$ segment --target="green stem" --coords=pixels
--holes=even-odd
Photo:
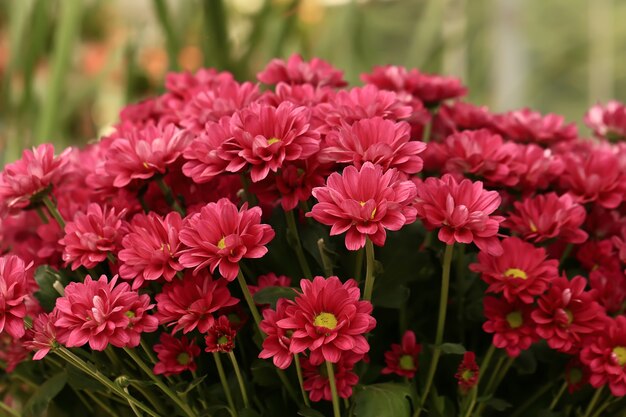
[[[310,407],[310,403],[307,395],[303,385],[303,376],[300,362],[298,353],[294,353],[294,360],[301,393],[304,403],[306,407]]]
[[[166,201],[170,207],[179,213],[183,218],[185,215],[185,211],[180,205],[176,198],[174,196],[171,189],[165,182],[162,176],[158,176],[156,181],[164,196]]]
[[[470,417],[476,403],[477,397],[478,387],[476,384],[475,386],[471,388],[470,397],[470,401],[467,408],[465,414],[464,412],[463,417]]]
[[[320,238],[317,242],[317,244],[324,270],[325,277],[333,276],[333,265],[332,261],[326,252],[326,248],[324,239]]]
[[[48,224],[49,222],[49,221],[43,210],[41,206],[38,205],[35,209],[39,217],[44,224]]]
[[[285,211],[285,213],[288,229],[288,234],[293,242],[292,243],[299,263],[305,278],[310,280],[312,278],[312,274],[305,255],[301,242],[299,235],[297,226],[294,214],[294,210],[288,210],[290,211]]]
[[[113,417],[118,417],[118,413],[116,412],[101,400],[98,396],[93,394],[93,393],[88,390],[84,390],[85,394],[96,404],[102,409],[106,412]]]
[[[572,243],[568,243],[565,249],[564,250],[559,262],[560,268],[562,271],[564,264],[571,253],[573,249],[574,245]]]
[[[56,206],[51,199],[49,195],[45,195],[42,200],[47,209],[49,213],[57,222],[61,228],[61,229],[65,229],[65,222],[63,218],[58,210]]]
[[[477,385],[478,385],[484,376],[493,357],[496,350],[496,349],[495,345],[491,344],[483,360],[480,365],[479,372],[478,380],[477,381]]]
[[[215,361],[218,374],[223,389],[229,406],[236,417],[237,417],[237,410],[235,406],[229,384],[225,374],[223,366],[221,361],[220,354],[216,352],[213,352],[213,357]]]
[[[602,395],[604,387],[604,386],[599,387],[601,388],[597,388],[590,402],[589,403],[587,408],[583,417],[590,417],[594,411],[595,408],[597,403]]]
[[[559,391],[550,404],[549,409],[547,410],[551,411],[555,408],[568,386],[568,384],[567,380],[565,380],[561,387]]]
[[[128,401],[128,403],[131,409],[135,415],[137,417],[142,417],[142,415],[140,411],[137,408],[132,401]],[[130,392],[129,394],[128,388],[124,388],[124,390],[129,397],[130,397]]]
[[[205,57],[205,64],[208,57],[207,53],[215,57],[217,61],[215,66],[221,70],[231,69],[230,44],[228,36],[227,24],[228,20],[226,15],[226,11],[223,0],[202,0],[202,9],[204,17],[204,26],[205,30],[204,37],[205,42],[211,42],[213,48],[204,48]]]
[[[168,56],[169,66],[170,70],[176,70],[178,67],[177,54],[178,56],[178,42],[170,18],[171,14],[167,11],[167,3],[163,0],[153,0],[154,7],[157,15],[158,20],[165,34],[166,42],[166,48]]]
[[[545,394],[551,388],[555,381],[551,380],[545,384],[530,397],[521,405],[517,407],[515,411],[510,417],[518,417],[522,415],[527,408],[533,404]]]
[[[264,334],[260,327],[261,316],[258,310],[251,294],[249,290],[245,279],[240,269],[238,273],[238,281],[240,285],[242,292],[257,326],[262,335]]]
[[[246,388],[244,382],[238,363],[233,351],[227,352],[231,361],[233,368],[235,372],[236,376],[242,396],[245,408],[249,408],[249,401]]]
[[[494,394],[502,381],[508,372],[513,363],[515,359],[514,357],[509,357],[506,361],[504,356],[500,358],[497,366],[488,383],[483,395],[488,396]],[[476,413],[477,416],[481,416],[487,404],[486,402],[482,402],[479,407]]]
[[[333,365],[330,361],[326,361],[326,367],[330,386],[332,398],[333,408],[334,417],[341,417],[339,399],[336,384],[334,373]]]
[[[165,408],[159,398],[149,389],[145,387],[141,386],[141,382],[131,382],[131,386],[135,389],[148,400],[148,402],[152,405],[154,409],[159,410],[164,410]]]
[[[158,378],[153,372],[143,361],[135,352],[133,349],[125,348],[123,349],[143,371],[157,386],[164,393],[189,417],[194,417],[196,416],[187,403],[186,403],[175,393]]]
[[[2,401],[0,401],[0,409],[1,409],[6,413],[11,416],[16,417],[21,417],[21,413],[20,415],[18,412],[7,405]]]
[[[444,254],[442,273],[441,291],[440,298],[437,328],[433,354],[429,367],[425,386],[421,398],[420,403],[413,416],[418,417],[423,409],[425,403],[432,385],[441,352],[441,345],[443,340],[445,325],[448,298],[450,279],[450,273],[454,244],[447,245]]]
[[[364,292],[364,300],[371,301],[372,297],[373,288],[375,279],[374,272],[374,249],[372,241],[366,236],[366,242],[365,246],[366,252],[366,274]]]
[[[150,348],[142,338],[140,341],[140,345],[146,354],[152,364],[156,364],[157,363],[157,359]]]

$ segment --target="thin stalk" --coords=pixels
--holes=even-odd
[[[491,377],[483,394],[488,396],[495,392],[506,375],[507,374],[515,359],[516,358],[510,357],[504,362],[505,357],[501,357],[495,370]],[[487,403],[483,401],[480,405],[476,413],[477,417],[481,415],[485,408]],[[503,362],[505,366],[502,366]]]
[[[15,410],[7,405],[2,401],[0,401],[0,410],[1,408],[4,412],[13,417],[21,417],[21,414],[19,413]]]
[[[430,141],[431,134],[433,121],[435,116],[436,115],[432,114],[430,119],[426,124],[423,129],[422,142],[427,143]]]
[[[310,280],[312,278],[312,274],[305,255],[301,242],[299,235],[297,226],[294,214],[294,210],[285,211],[286,220],[288,228],[288,233],[291,238],[296,255],[301,268],[305,278]]]
[[[568,243],[566,247],[563,252],[562,257],[561,255],[559,262],[560,268],[562,271],[564,264],[571,253],[574,245],[572,243]]]
[[[479,372],[478,380],[477,381],[477,386],[485,374],[486,370],[487,370],[492,358],[493,358],[496,349],[495,345],[491,344],[483,360],[480,365]]]
[[[420,403],[412,417],[418,417],[422,411],[433,382],[441,352],[441,345],[443,340],[445,325],[448,298],[450,279],[450,273],[454,244],[447,245],[444,254],[442,273],[442,278],[440,300],[437,327],[436,335],[433,353],[428,372],[425,386],[421,398]]]
[[[545,384],[530,397],[521,405],[517,407],[515,411],[510,417],[517,417],[521,416],[526,409],[531,405],[535,403],[540,398],[551,388],[555,381],[551,380]]]
[[[476,403],[477,397],[478,387],[476,384],[475,386],[471,388],[470,395],[470,401],[465,413],[464,412],[463,417],[470,417]]]
[[[166,201],[170,207],[176,211],[183,217],[185,216],[185,211],[180,205],[178,201],[173,194],[171,189],[164,181],[163,177],[159,176],[156,180],[159,187],[164,195]]]
[[[42,200],[47,209],[49,214],[55,219],[61,228],[61,229],[65,229],[65,222],[63,218],[58,210],[56,206],[51,199],[49,195],[45,195]]]
[[[102,409],[106,412],[113,417],[118,417],[118,413],[116,412],[106,404],[99,398],[91,392],[88,390],[84,390],[85,394],[96,404]]]
[[[366,274],[364,292],[364,300],[371,301],[374,283],[375,279],[374,272],[374,249],[372,241],[366,236],[366,242],[365,246],[366,252]]]
[[[48,224],[49,222],[49,221],[43,210],[41,206],[38,205],[35,210],[41,220],[44,224]]]
[[[139,410],[137,408],[132,401],[128,401],[128,403],[131,409],[135,415],[137,417],[143,417],[143,416]],[[130,397],[130,394],[128,390],[128,388],[124,388],[124,390]]]
[[[156,364],[157,362],[157,360],[153,353],[149,347],[143,339],[140,340],[140,345],[146,354],[152,364]]]
[[[289,381],[284,371],[280,369],[276,368],[276,372],[278,376],[290,397],[297,403],[299,402],[298,397],[295,391],[289,382]]]
[[[224,370],[219,353],[213,351],[213,357],[215,361],[218,374],[223,389],[229,406],[231,409],[235,417],[237,417],[237,410],[235,406],[230,388]]]
[[[495,368],[491,375],[483,392],[483,394],[485,394],[489,393],[491,388],[495,382],[504,362],[505,358],[504,356],[503,356],[499,358]]]
[[[334,417],[341,417],[339,399],[336,384],[333,366],[332,362],[326,361],[326,367],[329,381],[331,390]]]
[[[246,388],[244,382],[238,363],[233,351],[229,351],[228,355],[234,369],[239,386],[245,408],[249,408],[249,401]]]
[[[590,417],[594,411],[599,400],[603,393],[604,386],[601,387],[596,389],[596,390],[590,402],[589,403],[587,408],[583,417]]]
[[[317,241],[317,245],[323,265],[325,277],[333,276],[333,266],[332,261],[329,257],[326,252],[325,242],[323,238],[321,238]]]
[[[147,399],[150,404],[157,410],[162,410],[165,408],[159,398],[149,389],[145,387],[141,386],[141,384],[137,382],[131,382],[131,386]]]
[[[257,326],[262,335],[265,333],[260,329],[261,316],[258,310],[251,294],[249,290],[245,279],[240,269],[238,275],[238,280],[245,299],[251,312]]]
[[[303,376],[300,362],[298,353],[294,353],[294,360],[298,379],[303,401],[306,407],[310,407],[310,403],[307,395],[303,385]]]
[[[549,409],[547,410],[551,411],[555,408],[568,386],[568,384],[567,380],[565,380],[556,396],[555,396],[550,404]]]
[[[169,68],[172,70],[178,69],[178,63],[177,59],[178,53],[178,41],[176,37],[175,31],[172,25],[172,21],[170,19],[171,14],[167,9],[167,3],[163,0],[153,0],[154,7],[157,15],[158,20],[162,28],[165,35],[167,55],[168,55]]]

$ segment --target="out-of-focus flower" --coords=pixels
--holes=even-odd
[[[416,342],[415,332],[411,331],[406,331],[402,338],[401,344],[391,344],[391,350],[385,352],[385,361],[386,367],[382,369],[381,374],[395,374],[412,379],[417,371],[419,364],[419,356],[422,346]]]
[[[153,349],[157,353],[158,361],[154,367],[154,373],[158,375],[162,374],[167,376],[180,374],[186,370],[193,372],[197,369],[197,365],[194,359],[199,355],[201,351],[200,347],[196,345],[195,341],[184,336],[178,338],[163,331],[160,336],[160,343],[154,345]]]
[[[336,69],[324,60],[318,58],[314,58],[308,62],[303,60],[301,56],[297,54],[293,54],[287,60],[273,59],[262,71],[257,74],[257,79],[266,84],[274,85],[280,82],[284,82],[288,84],[309,84],[316,86],[343,87],[347,84],[343,78],[343,71]]]

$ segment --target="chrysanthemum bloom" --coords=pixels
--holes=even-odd
[[[321,162],[351,163],[358,169],[367,161],[380,165],[385,169],[395,168],[399,171],[408,174],[414,174],[420,172],[423,166],[423,161],[418,155],[423,152],[426,147],[426,143],[410,140],[410,125],[405,122],[396,123],[377,117],[370,119],[365,119],[358,121],[351,125],[344,124],[338,129],[328,133],[325,140],[325,145],[320,152],[319,158]]]
[[[603,240],[589,240],[577,247],[576,254],[576,258],[587,271],[592,271],[597,269],[602,266],[612,269],[620,269],[620,262],[616,252],[612,239],[605,239]]]
[[[108,281],[106,276],[102,275],[99,280],[95,281],[88,274],[83,283],[72,282],[65,289],[65,295],[57,299],[55,308],[57,316],[54,326],[56,327],[58,342],[68,347],[80,347],[88,343],[91,349],[101,351],[105,349],[109,343],[117,347],[133,347],[139,345],[139,333],[156,331],[158,323],[155,317],[146,314],[152,307],[149,296],[145,294],[141,295],[131,290],[128,283],[117,284],[117,275]]]
[[[57,310],[53,310],[51,314],[41,313],[33,320],[33,328],[27,331],[27,337],[24,343],[24,347],[35,352],[32,360],[41,360],[48,354],[50,350],[54,348],[56,343],[56,328],[54,324],[56,320],[56,314]]]
[[[206,346],[205,351],[214,353],[217,352],[226,353],[230,352],[234,349],[236,333],[232,325],[226,316],[220,316],[208,330],[205,339]]]
[[[385,361],[386,367],[382,369],[381,374],[395,374],[412,379],[417,371],[419,364],[419,355],[422,349],[422,345],[417,343],[414,331],[406,331],[402,338],[401,344],[391,344],[391,350],[385,352]]]
[[[257,279],[257,285],[248,285],[249,291],[253,295],[260,290],[267,287],[278,286],[283,287],[287,287],[291,286],[292,279],[284,275],[277,275],[271,271],[270,273],[258,276]]]
[[[303,388],[308,392],[310,400],[316,402],[321,400],[332,401],[332,395],[326,365],[325,363],[317,364],[313,364],[307,357],[301,357],[301,362],[303,373]],[[364,355],[359,355],[348,351],[343,353],[340,361],[332,364],[338,396],[342,398],[350,398],[353,393],[353,387],[358,383],[359,379],[358,375],[353,371],[354,365],[362,359]]]
[[[526,192],[533,192],[547,188],[563,173],[565,166],[561,157],[552,153],[551,149],[544,149],[535,144],[518,144],[516,153],[514,156],[515,160],[522,168],[519,174],[519,188]]]
[[[403,181],[395,168],[384,172],[382,168],[367,161],[360,169],[350,166],[346,167],[342,174],[334,173],[329,176],[325,187],[317,187],[313,189],[313,196],[319,201],[306,215],[325,225],[331,226],[330,236],[338,235],[346,232],[345,245],[350,250],[357,250],[365,246],[367,237],[376,245],[383,246],[386,238],[386,230],[399,231],[403,226],[414,222],[416,210],[410,205],[416,196],[415,185],[410,181]]]
[[[589,368],[580,361],[579,357],[576,356],[571,358],[566,365],[565,372],[565,379],[568,385],[567,388],[569,393],[572,394],[577,391],[583,388],[589,381],[590,375]]]
[[[456,132],[467,130],[491,129],[493,126],[493,116],[485,106],[479,106],[469,103],[457,101],[451,103],[447,103],[440,106],[433,122],[433,131],[432,136],[444,138],[449,135]]]
[[[53,145],[49,144],[43,144],[30,150],[23,150],[22,159],[6,165],[0,176],[0,212],[8,211],[14,213],[28,206],[33,197],[43,192],[60,181],[65,173],[68,163],[68,154],[73,151],[70,147],[61,154],[55,157]]]
[[[601,332],[598,332],[583,348],[580,354],[581,361],[590,368],[590,384],[596,388],[600,388],[607,383],[613,396],[622,397],[626,395],[626,317],[622,316],[618,316],[610,319],[606,322]]]
[[[482,251],[478,253],[478,263],[470,264],[470,269],[475,272],[481,273],[481,278],[489,285],[486,292],[501,293],[507,301],[520,300],[524,303],[529,304],[533,302],[535,297],[544,293],[552,280],[558,277],[558,261],[553,259],[548,260],[545,248],[536,248],[531,244],[516,237],[510,237],[502,240],[503,254],[499,256],[494,256]]]
[[[455,377],[458,381],[459,387],[463,393],[466,393],[477,385],[479,376],[479,368],[476,362],[475,353],[469,351],[464,353],[463,359],[459,366]]]
[[[213,316],[219,309],[237,304],[239,300],[231,296],[224,280],[212,280],[208,273],[201,273],[196,275],[186,274],[183,280],[175,280],[164,285],[161,293],[156,295],[157,309],[156,315],[161,324],[175,325],[173,329],[174,333],[182,329],[185,334],[197,328],[200,333],[205,333],[213,324],[215,320]]]
[[[610,101],[605,105],[596,105],[591,107],[585,115],[584,120],[585,124],[592,130],[596,137],[616,141],[626,139],[626,108],[623,103],[616,101]]]
[[[262,104],[254,103],[248,107],[234,113],[230,121],[231,131],[234,138],[234,143],[241,149],[226,168],[232,172],[237,172],[249,164],[251,168],[250,176],[254,183],[265,178],[270,171],[275,172],[287,161],[291,161],[308,158],[318,151],[320,146],[320,136],[318,131],[313,129],[310,123],[311,113],[307,107],[299,107],[289,102],[282,102],[278,107]]]
[[[280,320],[276,323],[281,329],[293,331],[289,347],[292,353],[301,353],[308,349],[310,353],[309,359],[315,364],[327,361],[335,363],[339,361],[343,352],[349,351],[361,355],[369,352],[369,345],[364,335],[375,327],[376,321],[371,314],[373,308],[370,302],[360,300],[360,291],[355,280],[351,279],[343,283],[335,276],[325,278],[318,276],[311,281],[303,280],[299,283],[303,291],[295,298],[287,312],[287,317]]]
[[[513,159],[518,151],[516,144],[508,142],[504,143],[500,135],[495,134],[485,129],[473,131],[464,131],[450,135],[442,142],[445,162],[444,171],[450,173],[468,175],[475,177],[480,177],[493,184],[508,186],[514,186],[519,182],[518,174],[524,167]]]
[[[105,155],[105,162],[103,168],[107,173],[113,177],[113,185],[119,188],[127,186],[131,181],[136,179],[143,180],[151,178],[156,175],[165,173],[168,167],[179,158],[191,139],[191,133],[177,128],[174,124],[164,125],[148,125],[140,129],[133,126],[122,126],[116,134],[116,138],[110,146]]]
[[[455,242],[468,244],[474,242],[479,249],[497,257],[502,253],[502,248],[497,236],[499,225],[505,218],[491,214],[500,206],[501,198],[497,191],[484,191],[482,181],[475,182],[465,179],[459,182],[450,174],[445,174],[441,178],[429,177],[423,182],[417,182],[417,198],[414,205],[417,210],[418,215],[429,229],[440,228],[438,236],[441,241],[449,245]]]
[[[64,247],[63,259],[67,264],[71,264],[71,269],[75,270],[81,266],[91,269],[106,259],[108,253],[114,253],[118,250],[121,239],[120,232],[124,211],[118,212],[113,208],[102,207],[95,203],[88,205],[86,213],[77,212],[72,221],[66,223],[64,238],[59,241]]]
[[[560,142],[576,140],[577,136],[577,129],[574,123],[564,124],[564,117],[556,114],[548,114],[544,116],[525,107],[524,109],[518,110],[495,116],[495,123],[499,131],[505,138],[519,142],[527,142],[545,145],[549,145]]]
[[[596,298],[600,305],[606,309],[610,313],[619,313],[623,308],[626,298],[626,273],[621,267],[613,268],[605,266],[600,266],[589,273],[589,284],[591,288],[596,294]]]
[[[25,334],[24,319],[27,313],[25,302],[31,292],[33,277],[32,262],[27,266],[22,259],[17,256],[11,254],[0,257],[0,333],[5,332],[17,339],[21,338]]]
[[[290,305],[287,300],[280,298],[276,305],[276,311],[268,308],[263,311],[263,319],[260,324],[260,328],[266,335],[262,345],[262,349],[258,357],[264,359],[272,358],[274,365],[280,369],[286,369],[291,365],[293,358],[293,354],[290,350],[291,336],[291,331],[279,327],[277,323],[283,319],[288,318],[287,309]]]
[[[14,338],[7,333],[0,333],[0,359],[5,365],[5,372],[9,374],[13,372],[17,366],[28,358],[29,354],[29,350],[24,347],[21,339]]]
[[[486,320],[482,327],[485,332],[494,334],[493,339],[494,346],[505,350],[510,357],[517,357],[521,351],[529,348],[534,341],[538,340],[535,329],[535,324],[531,318],[531,306],[517,301],[512,303],[500,298],[487,296],[483,298],[484,312]]]
[[[514,202],[515,211],[511,212],[504,225],[525,239],[537,242],[541,242],[554,238],[558,238],[566,242],[575,243],[583,243],[588,237],[587,233],[580,228],[585,220],[586,213],[584,207],[574,202],[573,198],[568,193],[560,196],[552,192],[547,194],[524,199],[520,202]]]
[[[160,336],[160,343],[154,345],[153,349],[157,353],[158,361],[155,365],[153,370],[154,374],[158,375],[162,374],[166,376],[176,375],[188,370],[192,372],[196,371],[197,367],[195,359],[200,354],[201,350],[196,344],[193,338],[189,339],[185,336],[179,338],[164,332]]]
[[[593,202],[610,210],[617,207],[626,199],[626,174],[617,156],[610,151],[603,149],[595,149],[587,155],[578,155],[570,154],[564,155],[565,170],[561,178],[561,186],[571,194],[575,201],[581,203]]]
[[[175,256],[179,246],[179,233],[182,227],[182,220],[178,212],[171,212],[164,218],[152,212],[147,215],[142,213],[135,216],[129,226],[128,232],[122,240],[122,249],[117,256],[121,262],[119,272],[121,277],[125,279],[133,279],[132,288],[135,290],[141,287],[145,281],[154,281],[163,278],[167,281],[171,281],[178,271],[184,268],[176,261]]]
[[[269,225],[260,223],[261,219],[261,210],[258,206],[248,209],[247,202],[238,210],[236,205],[224,198],[215,203],[210,203],[203,207],[200,212],[188,217],[185,221],[179,235],[180,241],[187,247],[179,252],[179,261],[185,268],[195,268],[194,273],[209,266],[212,273],[219,267],[220,274],[229,281],[235,280],[239,271],[239,261],[243,259],[260,258],[266,254],[268,250],[265,245],[273,239],[275,233]]]
[[[257,75],[257,79],[265,84],[274,85],[283,82],[290,84],[310,84],[316,86],[342,87],[348,84],[343,78],[343,72],[333,67],[325,61],[318,58],[313,58],[310,62],[303,61],[302,57],[297,54],[292,54],[288,60],[274,59],[260,72]]]
[[[585,291],[587,280],[579,275],[569,280],[563,276],[552,281],[550,289],[537,300],[537,307],[532,313],[532,318],[536,325],[536,331],[539,336],[545,339],[550,347],[565,353],[571,353],[580,349],[582,340],[587,336],[603,329],[606,324],[606,315],[604,310],[596,301],[593,293]]]

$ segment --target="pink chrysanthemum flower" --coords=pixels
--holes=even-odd
[[[464,353],[463,359],[459,366],[455,377],[458,381],[459,387],[463,393],[466,393],[477,385],[479,377],[479,368],[476,362],[475,352],[468,351]]]
[[[416,337],[414,331],[406,331],[402,338],[401,344],[392,344],[390,350],[384,353],[386,367],[382,369],[381,374],[395,374],[412,379],[415,375],[419,366],[419,355],[422,349],[421,344],[416,343]]]
[[[456,101],[457,102],[447,103],[440,106],[433,123],[433,137],[445,137],[456,132],[467,130],[489,129],[493,127],[493,116],[485,106],[478,106],[468,103]]]
[[[91,349],[101,351],[105,349],[108,344],[118,347],[133,347],[138,346],[141,332],[154,332],[158,326],[157,318],[146,313],[154,307],[150,302],[150,297],[145,294],[141,295],[131,290],[128,283],[117,284],[117,275],[108,281],[106,276],[102,275],[99,280],[95,281],[88,275],[83,283],[72,282],[65,289],[65,295],[57,299],[55,308],[57,316],[54,326],[57,330],[58,342],[68,347],[80,347],[88,343]]]
[[[253,295],[260,290],[267,287],[279,286],[282,287],[290,287],[292,279],[290,277],[283,275],[277,275],[271,271],[270,273],[258,276],[257,279],[257,285],[248,285],[251,294]]]
[[[120,232],[124,211],[118,212],[113,208],[102,207],[95,203],[88,205],[86,213],[80,212],[76,213],[73,220],[67,223],[65,227],[65,237],[58,242],[64,246],[63,259],[67,264],[71,264],[71,269],[75,270],[81,266],[91,269],[106,259],[108,253],[114,253],[118,250],[121,238]]]
[[[314,364],[306,357],[302,357],[301,362],[303,373],[303,387],[308,393],[311,401],[316,402],[321,400],[332,401],[332,395],[326,367],[326,363]],[[338,396],[342,398],[350,398],[353,393],[353,387],[358,383],[359,379],[358,375],[353,371],[354,365],[362,359],[364,355],[358,355],[350,352],[346,352],[339,362],[332,364]]]
[[[122,240],[122,249],[117,256],[121,262],[119,272],[121,277],[125,279],[133,279],[132,288],[135,290],[141,287],[145,281],[154,281],[163,278],[167,281],[171,281],[178,271],[184,268],[176,261],[175,256],[179,246],[179,234],[182,227],[182,220],[178,212],[171,212],[164,218],[152,212],[147,215],[141,214],[136,215],[130,224],[128,232]]]
[[[266,244],[273,239],[275,233],[269,225],[260,223],[261,219],[261,209],[257,207],[248,208],[246,203],[238,210],[236,205],[224,198],[215,203],[210,203],[202,208],[200,212],[187,218],[179,235],[180,241],[187,247],[179,252],[180,256],[179,261],[185,268],[195,268],[194,273],[208,266],[213,273],[218,266],[220,274],[229,281],[234,280],[239,272],[239,260],[246,258],[262,258],[267,252]]]
[[[5,332],[17,339],[21,338],[25,334],[24,319],[27,313],[25,302],[30,295],[33,281],[33,277],[32,262],[26,265],[22,259],[17,256],[11,254],[0,257],[0,333]]]
[[[292,353],[301,353],[308,349],[310,353],[310,360],[316,364],[326,361],[336,363],[341,359],[342,353],[349,351],[356,354],[366,354],[369,350],[369,345],[364,335],[375,327],[376,321],[371,314],[373,308],[370,302],[360,300],[360,292],[357,282],[351,279],[344,284],[335,276],[325,278],[317,276],[312,281],[302,280],[300,284],[302,291],[291,304],[287,316],[276,323],[281,329],[293,331],[289,347]]]
[[[607,139],[613,141],[624,140],[626,137],[626,105],[617,101],[610,101],[605,105],[596,105],[590,108],[586,114],[584,119],[585,123],[593,132],[596,137]]]
[[[283,319],[288,318],[287,309],[290,305],[287,300],[280,298],[276,305],[276,311],[268,308],[263,311],[263,319],[260,324],[260,328],[266,335],[262,345],[262,349],[258,357],[264,359],[272,358],[274,365],[280,369],[286,369],[291,365],[293,358],[293,354],[290,350],[291,336],[291,331],[279,327],[277,323]]]
[[[206,346],[205,351],[214,353],[216,352],[227,353],[233,351],[235,344],[236,331],[226,316],[220,316],[208,330],[205,339]]]
[[[519,188],[527,192],[533,192],[547,188],[563,173],[565,166],[561,157],[553,154],[550,149],[544,149],[537,145],[533,144],[522,145],[518,144],[516,153],[514,156],[515,160],[522,168],[519,174]]]
[[[399,171],[408,174],[414,174],[420,172],[423,166],[423,161],[418,155],[423,152],[426,147],[426,143],[410,140],[411,126],[405,122],[395,123],[389,120],[385,120],[379,117],[357,121],[351,125],[344,124],[341,128],[327,133],[325,145],[321,151],[319,157],[320,161],[324,163],[328,162],[349,163],[359,168],[367,161],[380,165],[385,169],[395,168]]]
[[[554,238],[558,238],[571,243],[583,243],[588,237],[587,233],[580,228],[584,222],[586,214],[584,207],[578,205],[568,193],[560,196],[553,192],[543,195],[538,195],[532,198],[527,198],[520,202],[514,202],[515,211],[511,212],[504,225],[525,239],[540,242]]]
[[[56,314],[58,310],[53,310],[51,314],[41,313],[33,320],[33,327],[27,333],[27,339],[24,343],[24,347],[35,352],[32,360],[41,360],[55,347],[56,341],[56,328],[54,324],[56,320]]]
[[[307,215],[321,223],[332,227],[329,235],[338,235],[346,232],[345,245],[350,250],[357,250],[365,246],[367,237],[376,245],[383,246],[386,238],[386,230],[400,230],[403,226],[414,222],[416,210],[410,205],[415,197],[415,185],[410,181],[402,181],[398,173],[394,168],[384,172],[382,168],[367,161],[359,170],[353,166],[346,167],[342,174],[334,173],[329,176],[325,187],[316,187],[313,191],[313,196],[319,201]]]
[[[164,285],[161,293],[156,295],[157,309],[156,315],[161,324],[174,325],[173,332],[180,330],[187,333],[197,328],[200,333],[206,333],[215,321],[213,314],[222,308],[232,306],[238,303],[238,299],[231,296],[224,280],[213,280],[206,272],[195,275],[188,274],[181,280],[175,280]]]
[[[613,396],[622,397],[626,395],[626,316],[618,316],[607,321],[600,332],[584,346],[580,354],[581,361],[590,368],[590,377],[589,381],[592,386],[598,389],[607,383]]]
[[[157,353],[158,361],[155,365],[153,370],[154,374],[158,375],[162,374],[166,376],[176,375],[188,370],[192,372],[196,372],[197,366],[195,359],[201,352],[200,347],[196,345],[194,339],[189,339],[185,336],[179,338],[164,332],[160,336],[160,343],[154,345],[153,349]]]
[[[498,129],[505,138],[519,142],[527,142],[545,145],[549,145],[560,142],[576,140],[578,134],[575,123],[565,124],[563,116],[552,114],[544,115],[526,108],[519,110],[513,111],[500,115],[495,116],[495,123]]]
[[[573,353],[580,349],[583,338],[595,332],[603,329],[606,323],[606,315],[604,310],[596,301],[593,293],[585,291],[587,280],[580,276],[576,276],[571,281],[564,277],[554,279],[549,290],[537,300],[537,307],[532,313],[532,318],[536,325],[536,331],[539,336],[545,339],[550,347],[565,353]]]
[[[115,133],[116,137],[106,152],[103,168],[113,179],[113,186],[119,188],[127,186],[131,181],[136,179],[143,180],[151,178],[156,175],[165,173],[168,167],[174,163],[182,154],[190,141],[192,134],[178,128],[172,124],[163,126],[159,125],[148,125],[140,129],[133,126],[123,126]]]
[[[313,58],[310,62],[303,61],[302,57],[297,54],[292,54],[288,60],[274,59],[260,72],[257,75],[257,79],[265,84],[274,85],[280,82],[284,82],[288,84],[310,84],[316,86],[343,87],[347,84],[343,77],[343,72],[333,67],[325,61],[318,58]]]
[[[505,349],[507,353],[510,357],[516,357],[524,350],[528,349],[534,341],[538,340],[535,329],[535,324],[531,318],[531,306],[518,301],[514,302],[509,302],[503,299],[487,296],[483,298],[484,312],[486,320],[482,327],[485,332],[494,334],[493,339],[493,345],[498,348]]]
[[[0,177],[0,212],[9,212],[14,213],[28,206],[34,196],[43,192],[60,181],[64,175],[69,161],[68,154],[73,151],[70,147],[61,154],[55,157],[53,144],[43,144],[30,150],[24,150],[21,159],[5,166]]]
[[[558,277],[558,261],[553,259],[548,260],[545,248],[536,248],[531,244],[516,237],[512,237],[502,240],[503,254],[499,256],[494,256],[481,251],[478,255],[478,262],[470,265],[472,271],[481,273],[482,278],[489,286],[486,292],[501,293],[507,301],[520,300],[524,303],[529,304],[533,302],[535,297],[544,293],[552,280]]]
[[[497,236],[499,225],[505,218],[491,214],[500,206],[501,198],[498,192],[484,190],[482,182],[473,182],[467,179],[457,182],[451,174],[444,174],[441,179],[432,177],[427,178],[424,182],[417,182],[417,197],[415,204],[418,215],[429,229],[440,227],[438,236],[441,241],[449,245],[455,242],[468,244],[474,242],[478,248],[492,255],[499,256],[502,252],[502,248]]]
[[[13,372],[19,364],[26,360],[29,355],[29,351],[25,348],[20,339],[14,338],[10,335],[6,333],[0,333],[0,359],[5,365],[5,372],[9,374]]]
[[[605,308],[607,312],[615,314],[622,311],[626,298],[626,273],[621,267],[613,268],[601,266],[589,272],[589,284],[591,289],[595,291],[597,300],[601,306]]]

